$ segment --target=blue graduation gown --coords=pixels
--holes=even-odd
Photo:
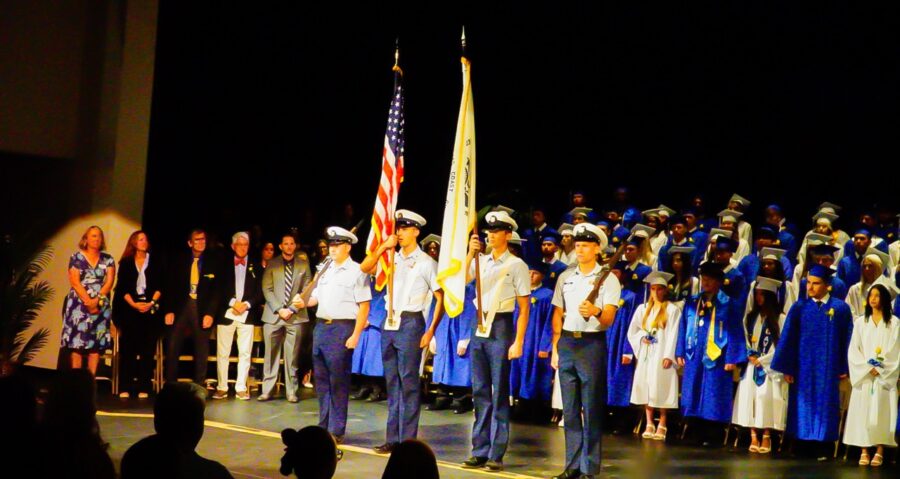
[[[747,299],[749,284],[741,273],[737,268],[733,268],[725,273],[725,277],[721,289],[732,301],[736,310],[743,314]]]
[[[854,244],[852,238],[844,243],[843,248],[843,257],[850,257],[855,256],[855,249]],[[880,236],[883,240],[877,244],[872,247],[881,251],[885,253],[885,254],[889,254],[889,241],[884,240],[884,236]],[[847,282],[850,284],[854,284],[856,283],[851,283]]]
[[[840,399],[839,394],[839,375],[848,374],[848,351],[853,324],[850,308],[846,303],[832,296],[820,309],[813,300],[805,299],[794,303],[786,317],[780,339],[771,365],[772,369],[787,375],[793,375],[795,382],[790,387],[786,433],[801,440],[822,441],[833,441],[839,438]]]
[[[838,264],[837,272],[836,274],[845,284],[852,285],[857,283],[860,281],[861,273],[861,259],[856,256],[855,251],[851,250],[851,252],[843,257]]]
[[[548,275],[544,278],[543,282],[543,286],[553,291],[555,290],[557,280],[560,274],[565,271],[569,266],[559,260],[555,260],[554,262],[549,265],[548,271]]]
[[[799,246],[796,240],[796,235],[788,228],[782,227],[778,234],[778,244],[775,246],[788,252],[785,254],[791,258],[796,258],[799,250]]]
[[[623,226],[619,225],[618,227],[614,227],[611,236],[609,244],[613,247],[617,249],[620,247],[623,242],[625,242],[630,234],[630,230]]]
[[[841,280],[840,278],[832,276],[831,283],[831,289],[830,294],[840,300],[845,300],[848,294],[849,289],[846,283]],[[798,292],[798,299],[806,299],[807,295],[807,280],[804,276],[801,280]]]
[[[628,228],[632,227],[636,224],[641,222],[642,216],[641,210],[637,209],[638,208],[631,206],[627,206],[623,212],[622,217],[622,225]]]
[[[715,422],[728,423],[732,420],[733,402],[733,372],[724,370],[725,364],[734,364],[738,366],[747,361],[746,341],[742,323],[743,311],[735,308],[735,304],[722,290],[713,299],[717,326],[716,343],[723,352],[714,362],[705,360],[709,330],[711,326],[711,309],[700,316],[698,306],[703,298],[702,293],[692,297],[685,303],[679,328],[676,350],[676,356],[685,359],[681,396],[681,407],[684,417],[696,417]]]
[[[737,268],[744,277],[745,281],[748,285],[756,281],[761,265],[761,261],[757,253],[747,256],[742,259]],[[793,268],[790,262],[786,256],[782,256],[780,261],[783,269],[785,278],[791,278],[793,274]]]
[[[368,318],[369,325],[362,332],[357,347],[353,350],[352,367],[352,373],[370,376],[384,376],[381,347],[381,329],[387,316],[385,306],[387,287],[380,292],[375,291],[373,282],[372,288],[372,298]]]
[[[634,355],[633,350],[627,336],[633,313],[637,306],[636,296],[631,291],[623,290],[620,299],[614,322],[606,332],[607,350],[607,402],[608,406],[625,407],[630,406],[630,402],[635,364],[634,360],[626,366],[621,363],[622,355]]]
[[[523,244],[522,251],[526,262],[537,261],[541,260],[542,256],[541,246],[542,244],[541,235],[556,231],[548,226],[546,226],[542,231],[537,231],[533,228],[527,229],[522,236],[523,239],[528,240]]]
[[[692,232],[687,233],[689,238],[690,238],[692,245],[696,248],[694,254],[694,269],[698,268],[704,257],[704,255],[708,245],[709,237],[708,232],[701,230],[699,226]]]
[[[464,309],[457,318],[450,318],[445,311],[442,319],[435,332],[435,338],[437,349],[433,362],[433,382],[441,385],[464,387],[471,387],[470,353],[468,348],[465,355],[461,357],[457,354],[458,341],[470,338],[476,312],[472,301],[475,296],[475,290],[474,281],[466,286]]]
[[[652,272],[652,268],[639,262],[633,271],[630,267],[626,267],[623,273],[624,284],[622,289],[630,291],[636,295],[638,304],[642,304],[644,302],[645,290],[645,284],[643,281],[646,276]]]
[[[719,221],[717,217],[710,218],[704,218],[698,219],[697,224],[697,229],[702,231],[708,234],[713,228],[717,228],[719,225]]]
[[[545,286],[531,292],[530,301],[529,320],[526,330],[523,347],[523,356],[518,359],[511,361],[510,378],[510,394],[515,397],[536,400],[550,400],[552,391],[553,370],[550,364],[549,354],[552,350],[552,316],[554,308],[552,304],[553,291]],[[518,321],[518,304],[514,309],[514,322]],[[548,352],[548,358],[538,358],[538,352]]]

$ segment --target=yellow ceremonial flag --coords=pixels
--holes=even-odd
[[[446,199],[442,231],[442,242],[438,264],[437,280],[444,294],[444,307],[450,317],[457,317],[464,309],[466,277],[465,262],[470,234],[474,227],[477,216],[475,205],[475,137],[473,101],[471,88],[470,63],[464,55],[461,59],[463,76],[463,88]]]

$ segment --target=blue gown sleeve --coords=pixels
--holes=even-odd
[[[676,358],[683,358],[685,355],[685,338],[686,326],[688,318],[688,311],[690,309],[686,303],[682,311],[679,323],[676,345],[676,350],[675,354]]]
[[[792,305],[786,317],[771,365],[772,369],[788,375],[796,375],[797,363],[797,349],[799,345],[799,322],[805,302],[799,301]]]
[[[740,305],[732,301],[729,305],[728,311],[729,315],[725,324],[728,337],[728,343],[725,353],[725,358],[726,364],[739,364],[747,362],[747,354],[745,334],[742,323],[742,314],[738,314],[744,309],[737,309]]]

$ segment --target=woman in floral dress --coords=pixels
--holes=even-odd
[[[110,334],[109,330],[111,311],[109,294],[113,286],[115,275],[115,259],[105,252],[105,239],[102,230],[96,226],[91,226],[84,234],[79,244],[79,250],[70,257],[68,271],[71,288],[64,302],[63,311],[63,327],[61,339],[61,347],[69,349],[70,367],[77,370],[83,367],[83,357],[87,355],[87,368],[92,374],[96,374],[100,353],[110,345]]]

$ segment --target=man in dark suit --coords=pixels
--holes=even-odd
[[[237,334],[238,357],[237,372],[235,387],[236,397],[241,400],[250,400],[250,395],[247,384],[251,360],[251,354],[253,343],[253,307],[260,304],[262,297],[261,284],[262,270],[249,259],[249,235],[246,231],[233,234],[231,247],[234,253],[233,257],[223,265],[221,281],[221,300],[216,329],[217,387],[212,399],[226,399],[228,391],[228,379],[229,359],[235,334]]]
[[[312,278],[308,257],[304,252],[296,253],[296,241],[292,233],[285,233],[279,245],[281,254],[270,261],[264,273],[262,281],[262,292],[266,305],[262,315],[264,342],[265,346],[264,377],[261,393],[257,400],[266,401],[271,398],[278,376],[279,363],[283,354],[286,395],[288,401],[294,403],[298,402],[298,372],[300,344],[300,324],[309,321],[307,310],[293,302],[294,297],[304,289]]]
[[[203,385],[206,376],[209,347],[210,330],[219,305],[218,294],[218,280],[219,266],[207,251],[207,237],[205,231],[198,229],[193,229],[187,242],[190,252],[177,258],[168,269],[168,283],[165,293],[167,300],[164,304],[165,323],[169,330],[166,351],[165,377],[167,382],[177,382],[178,374],[178,360],[185,338],[192,336],[194,344],[194,382]]]

